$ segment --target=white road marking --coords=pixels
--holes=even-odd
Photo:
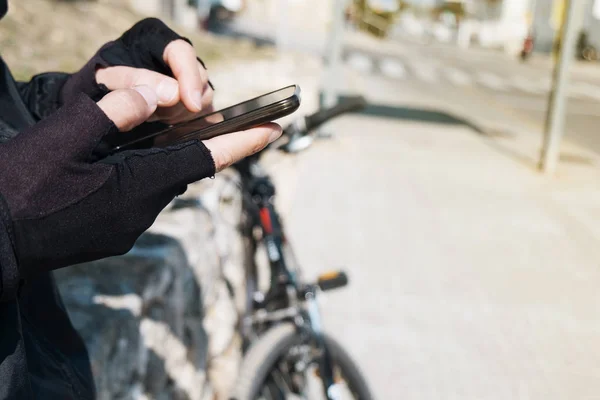
[[[548,92],[548,88],[545,82],[541,81],[537,79],[531,79],[520,75],[516,75],[510,79],[509,84],[514,87],[521,91],[533,94],[543,94]]]
[[[497,75],[493,73],[487,72],[479,72],[477,75],[477,79],[479,83],[491,89],[501,91],[505,91],[507,88],[506,84],[502,78]]]
[[[470,85],[472,84],[472,80],[469,74],[462,70],[456,68],[450,67],[444,67],[444,71],[450,82],[456,85],[461,86]]]
[[[596,85],[588,83],[582,82],[573,82],[569,88],[569,92],[570,96],[576,97],[580,97],[589,98],[595,100],[600,101],[600,87]]]
[[[391,78],[402,79],[406,77],[406,70],[402,62],[389,58],[381,60],[379,66],[383,74]]]
[[[368,56],[364,54],[360,53],[351,53],[347,59],[347,63],[354,69],[364,73],[368,73],[372,71],[373,67],[373,63],[372,59]]]
[[[439,78],[438,74],[434,65],[427,63],[412,63],[411,67],[414,73],[417,78],[428,83],[434,83],[438,82]]]

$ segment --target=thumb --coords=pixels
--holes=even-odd
[[[138,86],[131,89],[127,89],[117,90],[110,93],[97,103],[98,105],[106,115],[117,127],[122,132],[130,130],[144,122],[153,114],[157,107],[158,99],[156,92],[147,86]]]

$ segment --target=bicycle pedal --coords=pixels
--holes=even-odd
[[[317,280],[317,284],[321,290],[326,291],[346,286],[349,282],[348,276],[345,272],[341,271],[330,271],[320,275]]]

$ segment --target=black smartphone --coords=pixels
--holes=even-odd
[[[146,147],[165,147],[193,139],[206,140],[224,134],[247,129],[287,116],[299,108],[301,100],[300,87],[296,85],[291,85],[218,111],[207,114],[186,122],[173,125],[167,125],[159,123],[152,124],[149,130],[147,125],[142,131],[136,130],[130,132],[111,135],[107,141],[113,152],[135,148]]]

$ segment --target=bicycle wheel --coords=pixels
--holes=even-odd
[[[277,325],[269,330],[250,347],[242,363],[235,390],[234,400],[315,399],[324,398],[321,381],[318,375],[314,353],[315,349],[306,338],[302,336],[291,322]],[[332,338],[326,336],[326,344],[334,365],[337,399],[353,399],[368,400],[372,399],[368,386],[359,369],[351,358],[341,346]]]

